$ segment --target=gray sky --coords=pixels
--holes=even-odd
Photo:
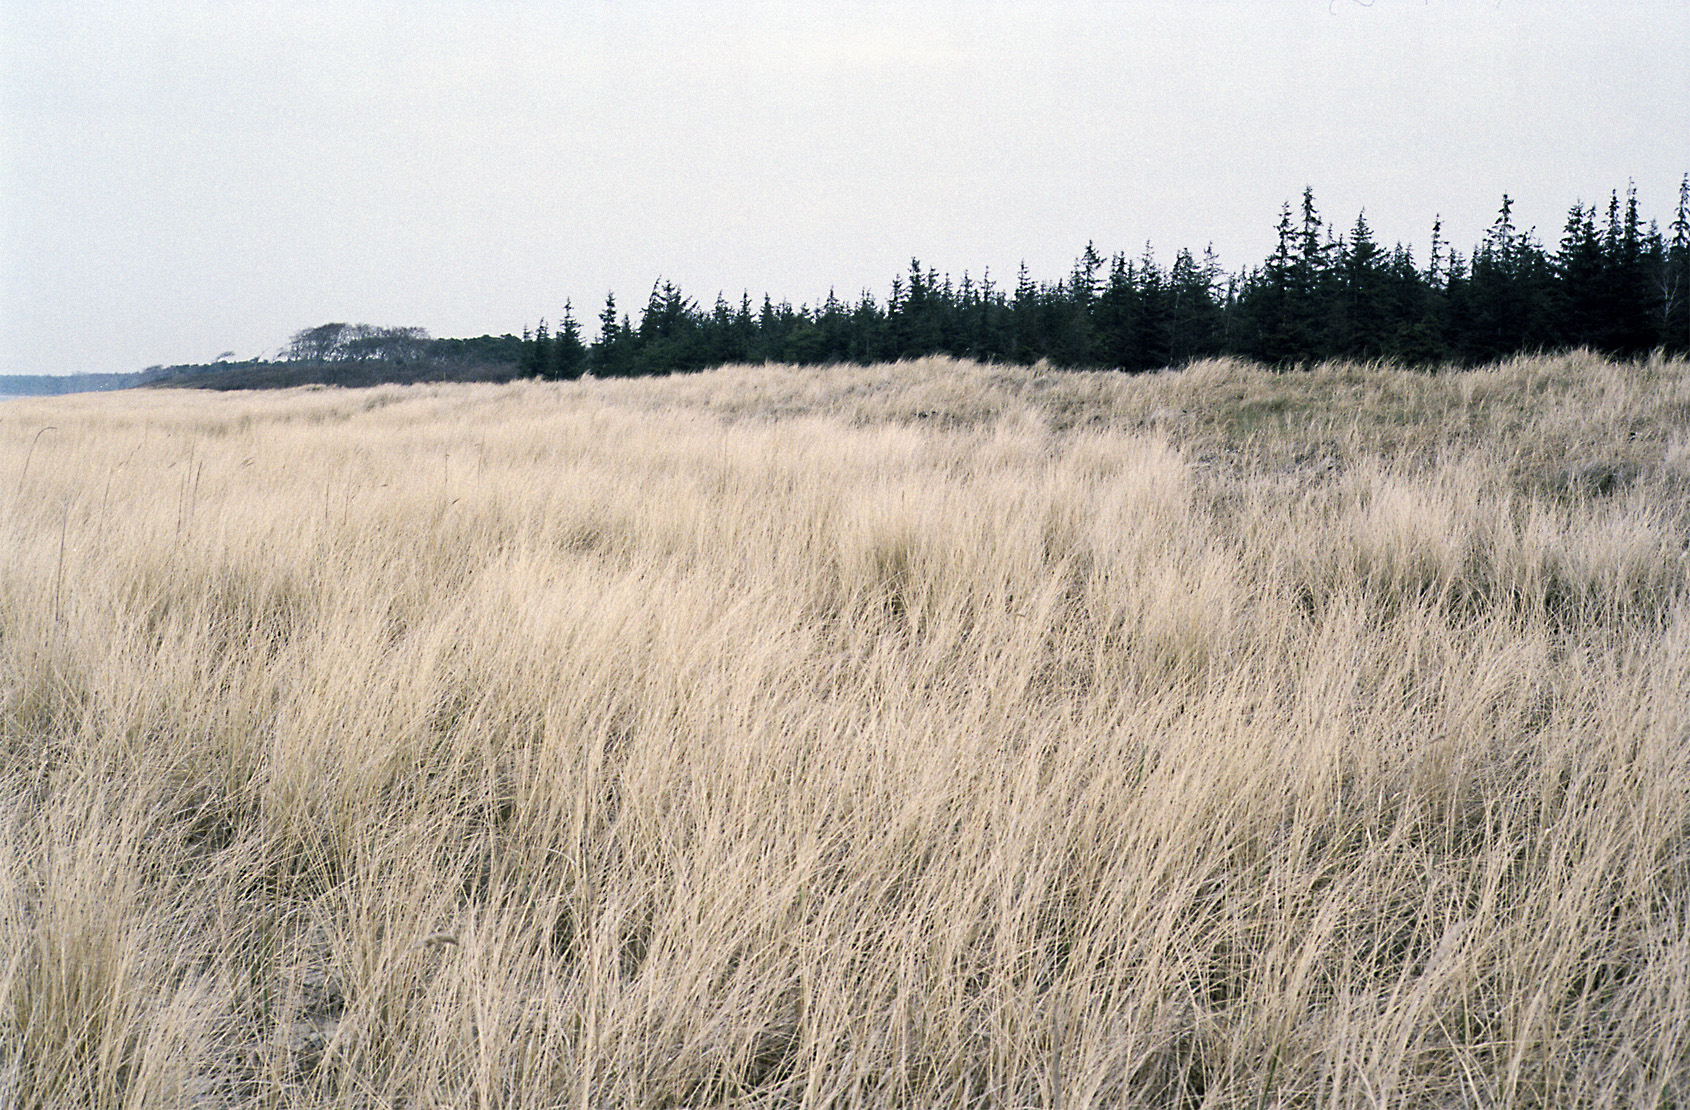
[[[1379,240],[1411,242],[1423,260],[1434,214],[1463,251],[1480,238],[1505,191],[1551,244],[1574,200],[1601,201],[1634,178],[1645,215],[1669,222],[1690,157],[1690,0],[1190,0],[898,2],[395,0],[0,0],[0,373],[107,371],[275,352],[294,330],[331,320],[426,327],[435,335],[502,333],[559,313],[566,295],[589,324],[610,288],[633,311],[661,275],[704,304],[748,290],[802,302],[885,290],[913,255],[939,270],[1011,281],[1022,259],[1040,280],[1063,276],[1087,241],[1136,256],[1151,239],[1162,261],[1212,242],[1229,271],[1262,261],[1281,205],[1312,184],[1322,215],[1345,230],[1363,206]]]

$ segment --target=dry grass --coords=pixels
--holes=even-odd
[[[1676,360],[1621,366],[1578,354],[1435,376],[1347,365],[1282,376],[1226,362],[1140,379],[924,362],[866,369],[742,367],[670,381],[419,387],[228,396],[149,392],[7,403],[0,423],[0,1105],[25,1107],[1642,1106],[1690,1104],[1690,365]]]

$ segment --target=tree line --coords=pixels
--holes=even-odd
[[[1063,279],[1035,282],[1023,264],[1012,286],[964,274],[957,281],[913,259],[907,272],[894,278],[884,302],[867,291],[851,302],[831,294],[818,306],[722,297],[705,309],[670,281],[658,280],[635,321],[608,295],[590,342],[569,301],[555,327],[543,319],[514,342],[520,374],[558,379],[630,376],[692,371],[734,362],[869,363],[940,354],[980,360],[1143,371],[1219,355],[1238,355],[1283,368],[1333,358],[1388,360],[1409,365],[1475,364],[1522,352],[1584,347],[1621,357],[1690,350],[1690,175],[1686,175],[1668,231],[1640,216],[1635,187],[1613,193],[1604,209],[1575,202],[1553,249],[1516,223],[1508,196],[1482,241],[1464,254],[1445,241],[1439,221],[1423,264],[1405,244],[1379,244],[1362,213],[1342,232],[1321,217],[1311,189],[1279,212],[1276,249],[1261,265],[1228,275],[1210,250],[1200,257],[1183,248],[1164,266],[1148,245],[1139,256],[1102,255],[1089,243]]]
[[[426,329],[418,327],[380,327],[364,324],[328,323],[297,331],[278,355],[281,361],[294,363],[335,364],[376,362],[389,363],[514,363],[522,360],[522,341],[516,336],[484,336],[462,339],[431,337]]]

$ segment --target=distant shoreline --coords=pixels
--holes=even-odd
[[[127,373],[90,373],[63,375],[0,375],[0,399],[14,399],[22,397],[56,396],[74,393],[109,391],[130,388],[146,384],[159,376],[158,370]]]
[[[505,382],[522,375],[519,364],[478,358],[426,358],[409,360],[313,361],[263,361],[158,367],[131,373],[53,375],[0,375],[0,398],[59,396],[75,393],[104,392],[144,387],[209,389],[217,391],[290,388],[305,385],[335,385],[347,387],[446,382]]]

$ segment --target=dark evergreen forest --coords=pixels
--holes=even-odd
[[[1034,281],[1023,266],[1012,286],[965,274],[956,280],[912,260],[908,272],[894,278],[884,303],[866,291],[854,302],[830,294],[819,306],[720,297],[706,309],[669,281],[658,280],[635,321],[608,296],[590,342],[570,303],[554,326],[544,320],[521,336],[519,373],[555,378],[631,376],[690,371],[733,362],[868,363],[940,354],[980,360],[1145,371],[1217,355],[1246,356],[1281,368],[1338,357],[1428,366],[1475,364],[1518,353],[1584,347],[1621,357],[1690,351],[1690,175],[1686,175],[1668,231],[1641,217],[1634,187],[1611,195],[1605,209],[1575,203],[1553,248],[1517,224],[1507,195],[1483,241],[1464,254],[1445,242],[1436,223],[1424,263],[1401,243],[1388,248],[1377,242],[1362,213],[1346,231],[1323,220],[1310,188],[1280,211],[1276,249],[1260,266],[1226,274],[1210,251],[1200,257],[1183,248],[1164,266],[1148,246],[1136,257],[1085,247],[1068,275],[1055,281]]]

